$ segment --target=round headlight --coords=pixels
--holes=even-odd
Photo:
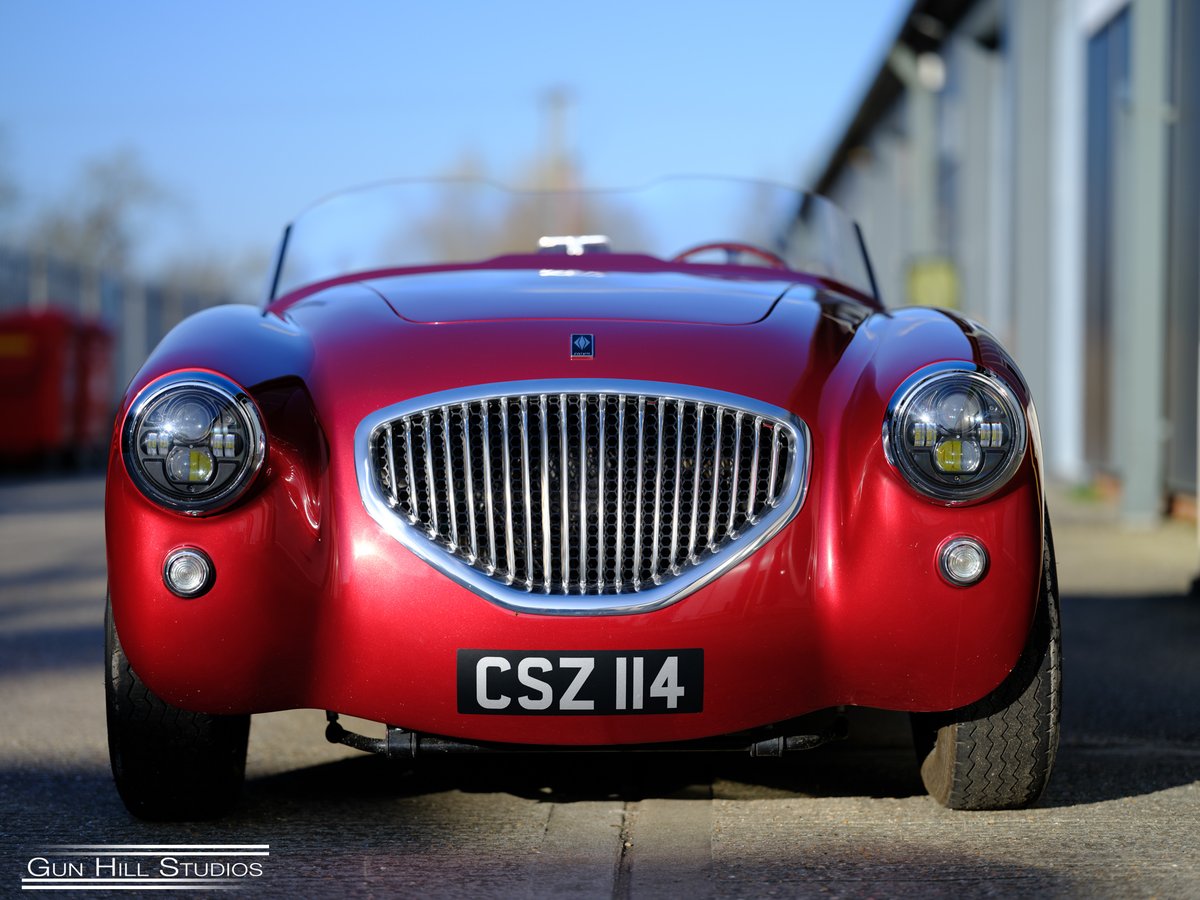
[[[915,489],[931,497],[951,503],[979,499],[999,489],[1013,475],[1024,456],[1027,432],[1023,411],[1008,386],[996,376],[971,364],[942,364],[916,373],[903,384],[890,401],[884,425],[884,443],[889,462],[898,469]]]
[[[232,503],[248,487],[265,458],[265,434],[259,412],[252,399],[237,384],[208,372],[175,373],[151,384],[140,394],[127,415],[122,437],[125,466],[135,484],[149,499],[171,509],[191,514],[211,513]]]

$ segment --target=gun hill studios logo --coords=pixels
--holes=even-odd
[[[263,878],[269,851],[269,844],[232,844],[190,845],[144,844],[98,845],[57,845],[42,854],[28,858],[21,880],[22,891],[63,891],[194,890],[213,891],[234,890]]]

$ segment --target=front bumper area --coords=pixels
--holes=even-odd
[[[110,587],[115,621],[128,657],[143,680],[164,699],[182,708],[215,713],[261,712],[290,708],[322,708],[460,742],[587,747],[689,741],[742,732],[844,704],[920,712],[958,708],[986,694],[1008,674],[1024,645],[1036,598],[1041,556],[1041,508],[1034,478],[1022,478],[984,506],[953,510],[922,503],[883,473],[868,475],[870,502],[849,506],[838,491],[816,477],[800,515],[761,549],[712,583],[670,607],[642,614],[586,617],[532,615],[498,607],[451,581],[387,535],[364,511],[350,467],[329,467],[313,482],[302,463],[277,441],[263,483],[239,506],[211,519],[191,519],[153,507],[126,479],[117,459],[110,471],[107,505]],[[645,651],[700,647],[704,653],[704,700],[701,712],[645,715],[474,715],[458,712],[456,654],[463,649],[522,651]],[[966,531],[983,541],[993,556],[984,581],[969,589],[950,587],[936,573],[936,553],[946,536]],[[187,601],[170,594],[161,582],[162,559],[179,546],[198,546],[212,558],[217,574],[211,591]]]

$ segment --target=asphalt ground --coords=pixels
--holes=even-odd
[[[64,850],[61,845],[268,844],[256,874],[208,884],[205,895],[231,886],[253,896],[598,897],[937,897],[941,896],[1200,897],[1200,600],[1187,594],[1200,565],[1195,526],[1175,522],[1148,531],[1122,531],[1111,508],[1098,500],[1060,491],[1051,498],[1063,598],[1065,685],[1063,740],[1054,777],[1042,803],[1031,811],[957,814],[937,807],[920,788],[903,715],[858,713],[852,740],[780,761],[696,754],[589,757],[464,757],[432,761],[413,770],[324,742],[322,712],[302,711],[254,717],[244,800],[234,814],[218,822],[163,826],[141,823],[126,814],[109,779],[103,711],[102,617],[105,576],[100,479],[44,477],[34,481],[0,480],[0,895],[16,895],[42,867],[81,861],[91,877],[100,851]]]

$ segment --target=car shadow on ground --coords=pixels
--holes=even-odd
[[[47,629],[33,629],[12,634],[0,634],[0,677],[27,676],[37,673],[95,668],[97,681],[103,677],[104,639],[102,625],[74,625]],[[9,617],[16,618],[18,614],[10,608]],[[4,622],[6,615],[0,612],[0,625]],[[103,617],[103,607],[99,606],[99,615]]]
[[[558,754],[497,754],[445,757],[406,763],[375,757],[354,758],[250,781],[246,792],[250,806],[287,804],[302,796],[306,803],[373,803],[456,791],[473,794],[503,793],[523,799],[557,803],[606,801],[635,802],[652,799],[728,800],[848,796],[905,797],[923,793],[911,751],[852,752],[839,755],[816,749],[800,759],[731,759],[728,753]]]
[[[485,754],[441,757],[404,763],[366,755],[252,780],[247,787],[247,802],[262,811],[292,804],[361,804],[367,807],[400,799],[447,793],[505,793],[519,798],[558,803],[600,801],[636,802],[649,799],[744,800],[863,797],[901,799],[925,795],[912,747],[832,745],[782,759],[755,759],[730,753],[552,754]],[[1153,794],[1200,780],[1200,752],[1146,754],[1143,748],[1102,750],[1064,745],[1049,788],[1040,805],[1047,807],[1078,806]]]
[[[779,759],[754,759],[734,753],[545,754],[483,754],[420,759],[415,766],[365,755],[249,780],[241,814],[252,818],[330,803],[369,807],[381,802],[447,792],[496,793],[555,802],[660,798],[739,799],[858,797],[905,798],[923,795],[904,715],[851,711],[851,739]],[[1064,597],[1063,608],[1065,652],[1063,738],[1054,775],[1042,806],[1065,807],[1143,796],[1200,781],[1200,668],[1195,665],[1195,647],[1200,644],[1200,601],[1182,594],[1141,597]],[[32,630],[3,636],[0,676],[15,677],[70,668],[93,668],[102,679],[102,629],[97,626]],[[67,770],[23,772],[0,766],[0,777],[15,804],[42,805],[60,780],[84,776]],[[320,743],[323,734],[315,727],[310,739]]]
[[[851,710],[851,739],[778,759],[755,759],[732,753],[545,754],[481,754],[420,759],[415,765],[364,756],[253,781],[250,792],[263,800],[296,793],[367,798],[410,796],[448,791],[497,792],[557,802],[614,799],[632,801],[651,798],[910,797],[924,794],[907,731],[907,717],[901,714]],[[1097,803],[1151,794],[1200,780],[1200,716],[1194,699],[1200,695],[1200,668],[1194,664],[1194,648],[1200,644],[1200,601],[1182,594],[1141,597],[1063,597],[1065,657],[1062,741],[1053,778],[1041,805],[1055,807]]]

